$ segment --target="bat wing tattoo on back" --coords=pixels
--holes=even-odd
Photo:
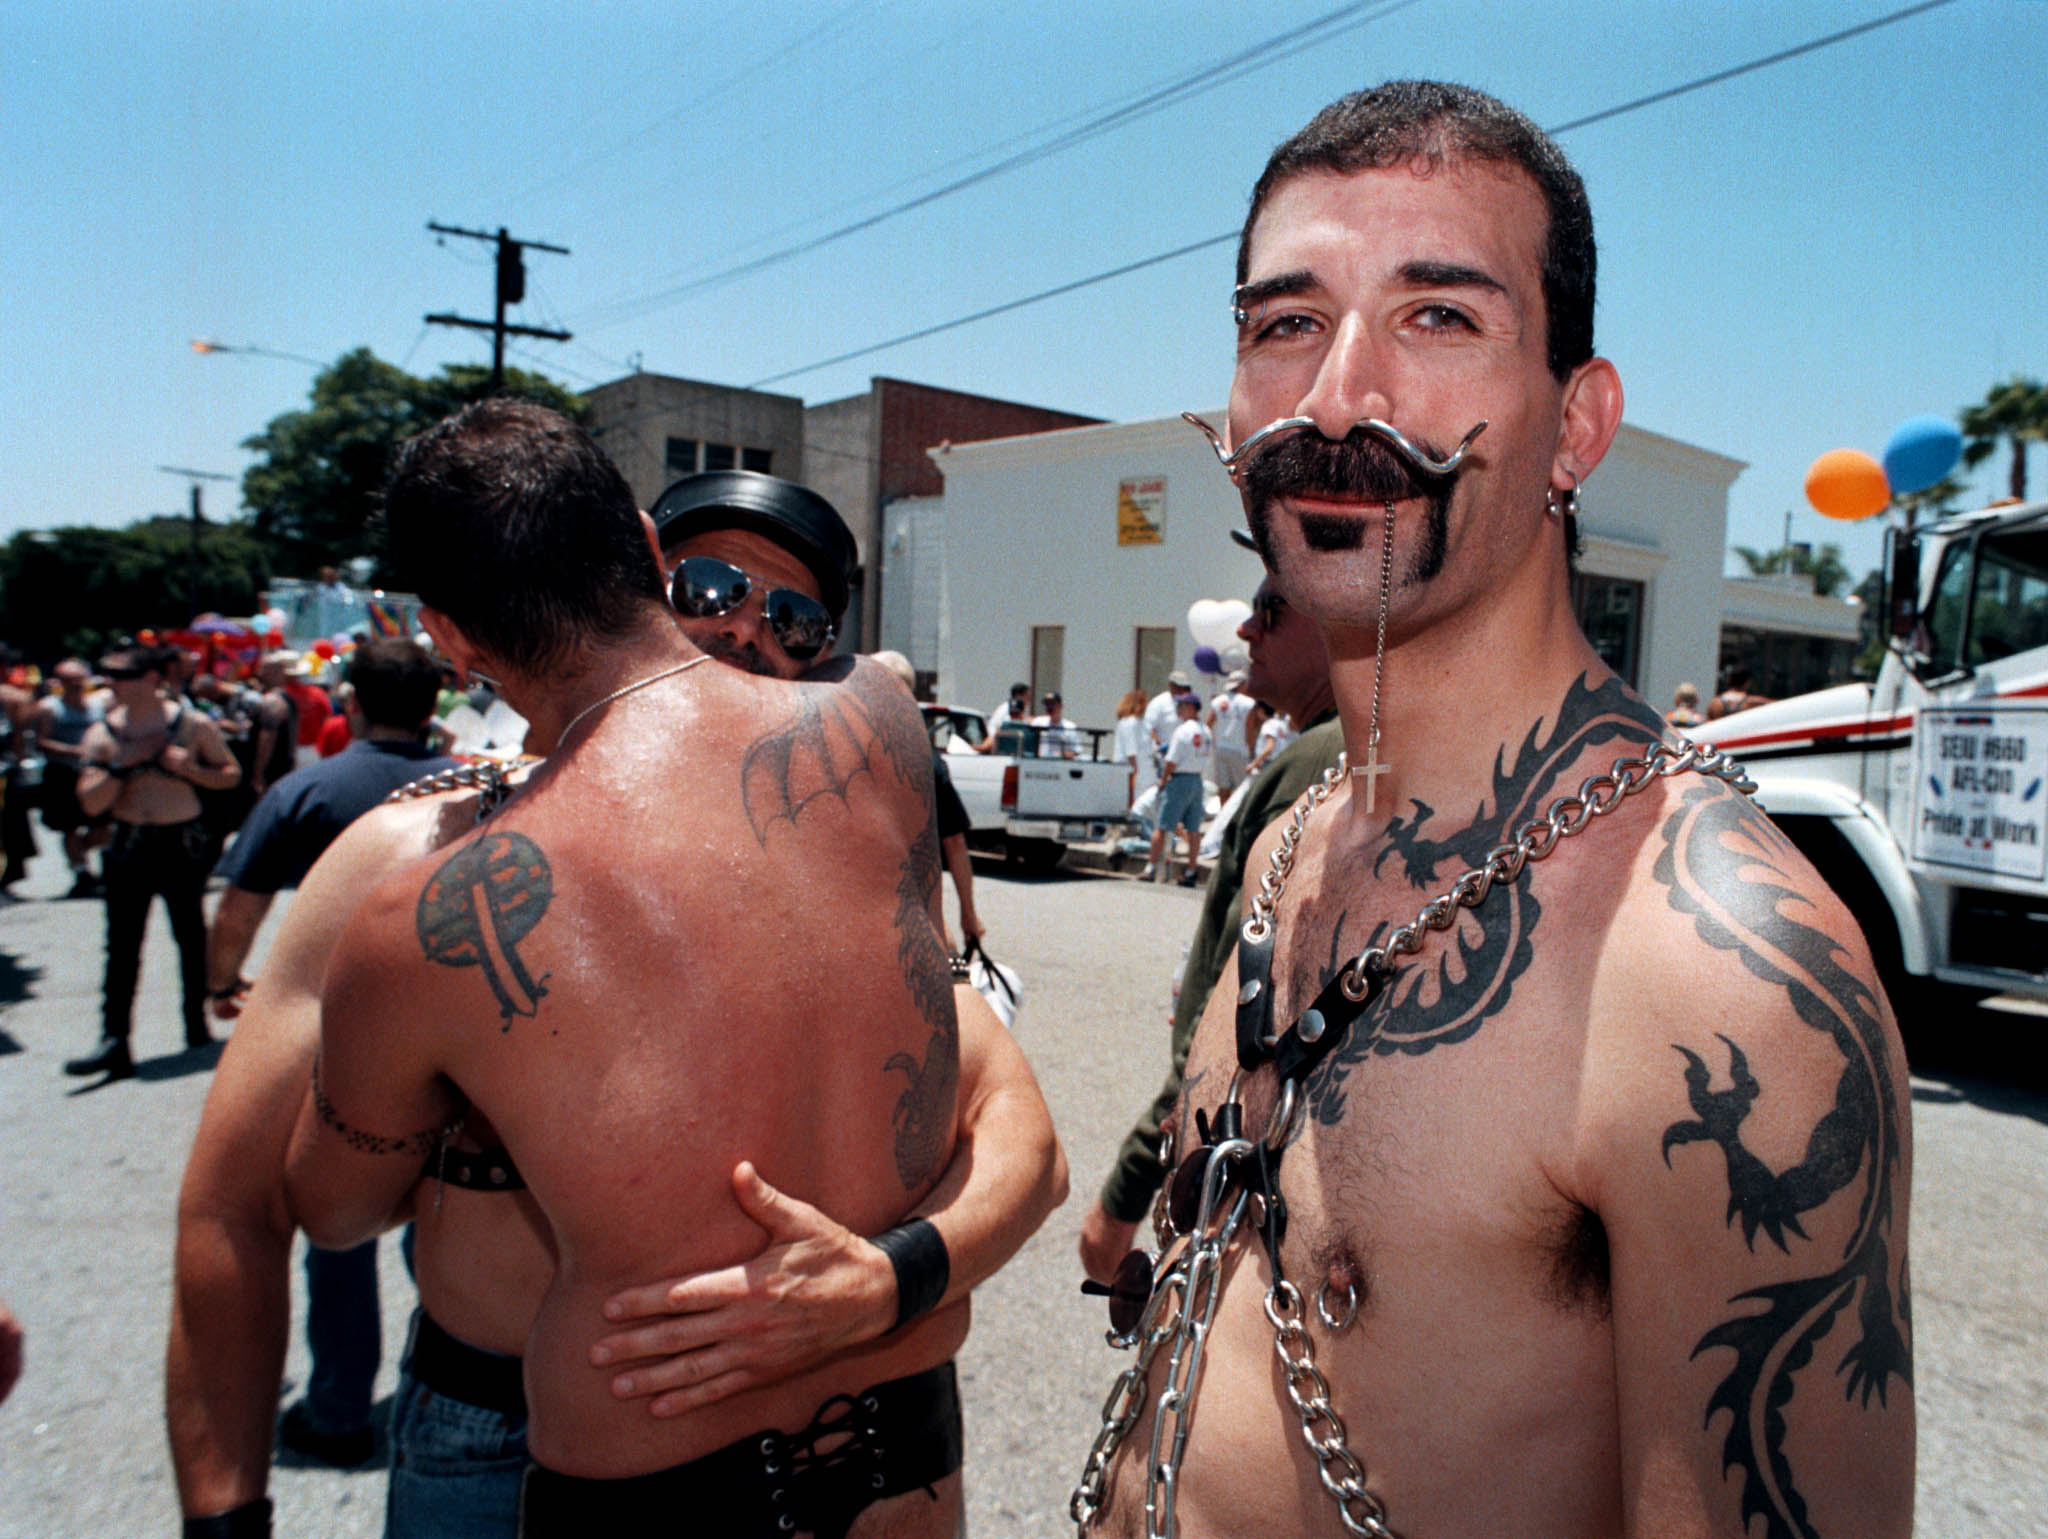
[[[874,755],[881,751],[879,737],[865,711],[847,691],[800,691],[795,720],[751,743],[744,756],[741,776],[743,804],[751,827],[764,848],[774,824],[785,819],[793,824],[811,803],[826,796],[845,800],[853,780],[862,773],[874,773]]]
[[[1797,917],[1806,904],[1783,870],[1791,845],[1761,812],[1710,787],[1696,787],[1667,821],[1654,875],[1706,945],[1735,955],[1752,976],[1785,989],[1798,1020],[1829,1038],[1844,1060],[1832,1105],[1814,1124],[1799,1162],[1776,1172],[1742,1142],[1743,1125],[1764,1088],[1741,1046],[1722,1034],[1728,1085],[1715,1089],[1716,1068],[1701,1053],[1677,1043],[1692,1117],[1670,1125],[1660,1141],[1665,1163],[1688,1144],[1714,1144],[1725,1158],[1730,1195],[1725,1217],[1753,1251],[1759,1234],[1790,1256],[1788,1238],[1808,1240],[1800,1219],[1859,1183],[1853,1231],[1839,1255],[1810,1274],[1741,1292],[1729,1301],[1743,1308],[1700,1338],[1693,1355],[1729,1350],[1735,1356],[1708,1403],[1707,1424],[1725,1410],[1731,1419],[1722,1447],[1723,1469],[1741,1472],[1743,1524],[1762,1516],[1766,1539],[1816,1539],[1786,1448],[1785,1407],[1795,1395],[1797,1380],[1844,1309],[1854,1309],[1856,1339],[1833,1366],[1847,1399],[1884,1404],[1890,1379],[1911,1385],[1910,1309],[1904,1257],[1893,1284],[1894,1188],[1902,1170],[1904,1129],[1877,998],[1867,982],[1846,966],[1834,938]]]

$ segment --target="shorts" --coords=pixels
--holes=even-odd
[[[1184,828],[1189,834],[1198,834],[1201,828],[1204,808],[1204,778],[1196,773],[1174,774],[1167,780],[1162,790],[1156,816],[1156,827],[1169,832],[1176,827]]]
[[[855,1396],[831,1396],[802,1433],[755,1432],[688,1463],[646,1475],[615,1479],[572,1478],[535,1465],[527,1472],[521,1514],[520,1539],[632,1539],[636,1536],[677,1533],[679,1515],[688,1515],[688,1531],[735,1539],[772,1539],[792,1531],[842,1539],[861,1512],[876,1502],[921,1488],[929,1490],[962,1467],[963,1431],[955,1368],[950,1362],[920,1374],[872,1386]]]

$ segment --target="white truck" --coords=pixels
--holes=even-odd
[[[1897,1011],[1923,1015],[1936,986],[2048,998],[2048,609],[2048,501],[1995,507],[1890,535],[1887,566],[1888,649],[1875,682],[1845,685],[1739,712],[1687,732],[1726,750],[1746,766],[1772,819],[1819,869],[1860,922]]]
[[[970,847],[1002,853],[1009,862],[1029,870],[1051,870],[1059,865],[1069,844],[1106,839],[1126,823],[1129,778],[1124,767],[1100,757],[1108,733],[1080,727],[1041,728],[1005,722],[988,752],[980,748],[990,739],[987,719],[979,712],[928,703],[923,709],[934,747],[946,756],[947,768],[968,815]]]

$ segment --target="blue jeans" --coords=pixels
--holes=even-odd
[[[526,1420],[443,1396],[401,1371],[393,1409],[385,1539],[517,1539],[522,1478],[527,1465]]]
[[[308,1416],[317,1430],[338,1435],[355,1431],[369,1424],[374,1382],[381,1358],[381,1323],[377,1273],[377,1240],[346,1250],[333,1252],[309,1246],[305,1262],[307,1293],[306,1337],[312,1363],[305,1396]]]

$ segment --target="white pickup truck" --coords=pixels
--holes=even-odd
[[[1068,844],[1106,839],[1126,823],[1129,779],[1125,768],[1101,757],[1110,733],[1081,727],[1039,728],[1017,723],[1004,723],[990,752],[980,750],[990,737],[986,719],[980,712],[929,704],[922,707],[934,748],[946,755],[946,765],[970,820],[969,843],[972,848],[1002,853],[1011,863],[1033,870],[1049,870],[1060,864]]]
[[[1933,1022],[1943,1017],[1927,1009],[1935,985],[2048,999],[2048,501],[1991,508],[1890,535],[1887,591],[1889,648],[1874,683],[1846,685],[1736,713],[1687,732],[1736,756],[1758,783],[1758,799],[1792,842],[1812,860],[1861,923],[1896,1009]]]

